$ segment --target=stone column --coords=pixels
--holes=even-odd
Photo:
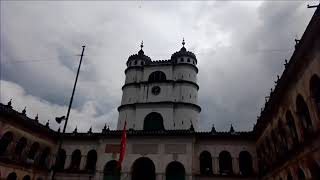
[[[240,173],[239,168],[239,162],[238,158],[232,158],[232,160],[233,170],[234,174],[239,174]]]
[[[81,156],[80,166],[80,170],[84,170],[85,168],[87,157],[88,156]]]
[[[213,163],[213,173],[215,174],[219,174],[219,161],[218,157],[213,157],[212,160],[213,160],[212,165]]]
[[[71,159],[71,155],[67,155],[66,158],[65,162],[64,169],[68,169],[70,167]]]

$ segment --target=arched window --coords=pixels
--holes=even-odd
[[[293,180],[293,178],[291,174],[290,175],[290,171],[287,176],[287,180]]]
[[[97,158],[97,154],[96,150],[90,150],[87,155],[87,159],[85,169],[93,172],[94,170],[95,172]]]
[[[203,175],[211,175],[213,174],[212,167],[212,158],[211,154],[207,151],[203,151],[200,155],[200,173]]]
[[[22,180],[31,180],[31,177],[29,175],[25,175],[27,176],[24,176]]]
[[[298,95],[296,100],[296,104],[297,112],[301,121],[302,126],[304,131],[308,131],[308,129],[312,127],[312,124],[308,107],[303,98],[301,95]]]
[[[279,148],[278,150],[279,145],[278,142],[276,134],[275,136],[275,132],[273,129],[271,132],[271,139],[273,143],[273,147],[274,151],[276,154],[277,157],[279,154]]]
[[[293,141],[294,144],[298,144],[298,137],[295,124],[294,119],[291,113],[292,112],[288,110],[286,113],[286,119],[289,130],[290,136]]]
[[[310,81],[310,89],[312,98],[316,106],[316,110],[317,109],[319,113],[320,111],[320,79],[317,75],[313,75]]]
[[[7,132],[1,137],[0,142],[0,155],[2,155],[6,152],[9,145],[12,142],[13,138],[13,133],[9,132]]]
[[[15,151],[16,155],[21,155],[21,154],[23,150],[26,146],[27,145],[27,141],[26,138],[22,137],[22,139],[21,137],[16,145]]]
[[[219,164],[220,174],[224,175],[228,175],[233,173],[232,164],[232,159],[230,153],[227,151],[222,151],[219,155]]]
[[[17,180],[17,176],[15,172],[10,173],[7,177],[7,180]]]
[[[104,176],[103,180],[120,180],[120,174],[121,176],[120,168],[118,168],[117,163],[117,161],[116,160],[112,160],[108,162],[107,162],[104,168]]]
[[[241,151],[239,155],[239,167],[240,171],[243,176],[248,176],[252,175],[253,169],[252,161],[252,157],[249,152],[245,151]]]
[[[50,153],[50,149],[51,148],[47,147],[42,151],[39,161],[39,166],[41,167],[48,168],[48,157]]]
[[[149,75],[148,82],[162,82],[166,80],[166,76],[165,73],[164,73],[161,71],[157,71],[153,72]]]
[[[155,172],[155,168],[154,164],[152,160],[146,157],[140,157],[133,163],[132,172],[132,180],[155,180],[156,178]]]
[[[144,121],[143,129],[146,130],[164,130],[163,122],[163,118],[162,118],[161,114],[154,112],[149,113],[145,118]]]
[[[302,169],[300,167],[298,170],[298,180],[305,180],[306,178],[304,173]]]
[[[64,149],[60,149],[58,153],[58,155],[57,160],[55,165],[57,170],[58,171],[60,171],[64,170],[65,163],[66,157],[66,151]]]
[[[313,160],[309,168],[311,175],[311,180],[319,180],[320,178],[320,167],[318,163],[314,160]]]
[[[280,144],[280,148],[282,152],[281,152],[282,154],[287,152],[288,150],[288,146],[286,136],[287,138],[286,132],[283,126],[281,119],[279,119],[278,123],[279,139]]]
[[[28,158],[32,160],[34,160],[36,154],[40,146],[41,145],[37,142],[34,142],[30,148],[29,152],[28,153]]]
[[[81,156],[81,152],[78,148],[77,150],[73,151],[71,159],[70,170],[79,170],[80,168]]]
[[[174,162],[169,163],[166,169],[166,180],[185,180],[185,169],[183,165],[182,163],[181,165],[181,163],[177,161],[172,161]]]

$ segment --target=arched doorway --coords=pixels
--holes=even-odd
[[[252,157],[249,152],[245,151],[241,151],[239,155],[239,167],[240,171],[243,176],[248,176],[252,175],[253,170]]]
[[[116,160],[112,160],[108,162],[107,162],[104,168],[104,176],[103,180],[120,180],[121,175],[120,168],[117,167],[117,162]]]
[[[207,151],[203,151],[200,155],[200,159],[199,157],[200,163],[200,171],[201,175],[211,175],[213,174],[212,167],[212,158],[211,154]]]
[[[232,164],[232,159],[230,153],[227,151],[222,151],[219,155],[219,164],[220,174],[226,175],[226,174],[228,175],[233,173]]]
[[[298,170],[298,180],[305,180],[306,178],[304,173],[302,169],[300,167]]]
[[[17,180],[17,176],[15,172],[10,173],[7,177],[7,180]]]
[[[293,116],[292,115],[291,111],[288,110],[286,113],[286,117],[287,125],[289,129],[290,137],[292,139],[293,143],[293,145],[297,145],[298,143],[298,137],[296,127]]]
[[[163,119],[160,113],[154,112],[149,113],[147,116],[146,116],[144,120],[144,124],[143,129],[146,130],[164,130],[163,121]]]
[[[92,172],[95,171],[97,158],[97,154],[96,150],[90,150],[87,155],[87,159],[85,169]]]
[[[36,154],[40,146],[41,145],[37,142],[34,142],[31,146],[29,151],[28,154],[28,158],[32,160],[34,160]]]
[[[70,168],[70,170],[79,170],[80,168],[81,156],[81,152],[78,148],[77,150],[73,151],[71,159]]]
[[[134,163],[132,167],[132,180],[155,180],[156,178],[155,170],[155,166],[152,160],[146,157],[140,157],[142,158],[138,158]]]
[[[308,128],[309,130],[312,126],[312,123],[309,111],[309,109],[306,103],[301,95],[298,95],[296,101],[296,106],[297,112],[299,116],[303,129],[305,132],[301,132],[303,133],[308,132]]]
[[[61,171],[64,170],[65,163],[66,157],[66,151],[63,149],[59,149],[58,154],[57,160],[55,166],[55,167],[57,171]]]
[[[31,180],[31,177],[29,175],[25,175],[27,176],[24,176],[22,180]]]
[[[25,147],[26,147],[27,143],[27,139],[23,137],[22,138],[21,137],[16,145],[15,152],[16,155],[20,156]]]
[[[311,180],[319,180],[320,178],[320,167],[318,163],[317,163],[314,159],[310,165],[309,169],[311,174]]]
[[[169,163],[166,169],[166,180],[185,180],[185,169],[183,165],[180,162],[176,161],[172,161],[174,162]]]
[[[6,132],[2,137],[0,140],[0,155],[3,155],[6,151],[10,143],[12,142],[13,138],[13,133],[10,132]]]
[[[50,153],[50,149],[51,148],[47,147],[42,151],[40,158],[39,159],[39,164],[37,164],[41,167],[45,168],[49,168],[48,165],[48,158]]]

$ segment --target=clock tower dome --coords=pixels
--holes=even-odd
[[[122,129],[126,120],[127,128],[131,128],[137,130],[161,130],[184,129],[188,129],[192,126],[198,130],[199,114],[201,109],[198,103],[198,93],[199,87],[197,83],[197,76],[198,72],[196,56],[191,52],[186,50],[184,39],[180,51],[174,53],[169,60],[164,60],[152,61],[151,58],[145,55],[143,49],[143,42],[141,45],[141,50],[136,54],[130,56],[127,61],[127,67],[125,71],[126,78],[125,83],[122,88],[123,93],[122,97],[121,104],[118,108],[119,114],[117,129]]]

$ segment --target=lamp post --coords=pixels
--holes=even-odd
[[[80,60],[77,72],[76,77],[74,84],[72,93],[69,104],[66,118],[65,116],[60,117],[56,117],[56,121],[60,124],[62,120],[65,120],[64,127],[62,133],[63,134],[59,136],[59,144],[57,153],[56,158],[55,164],[53,169],[52,178],[50,179],[54,180],[54,177],[56,173],[56,162],[58,161],[60,149],[61,149],[63,141],[62,136],[65,133],[71,109],[74,95],[77,82],[80,70],[80,69],[82,62],[84,52],[85,48],[85,46],[82,46],[82,54],[81,52]]]

